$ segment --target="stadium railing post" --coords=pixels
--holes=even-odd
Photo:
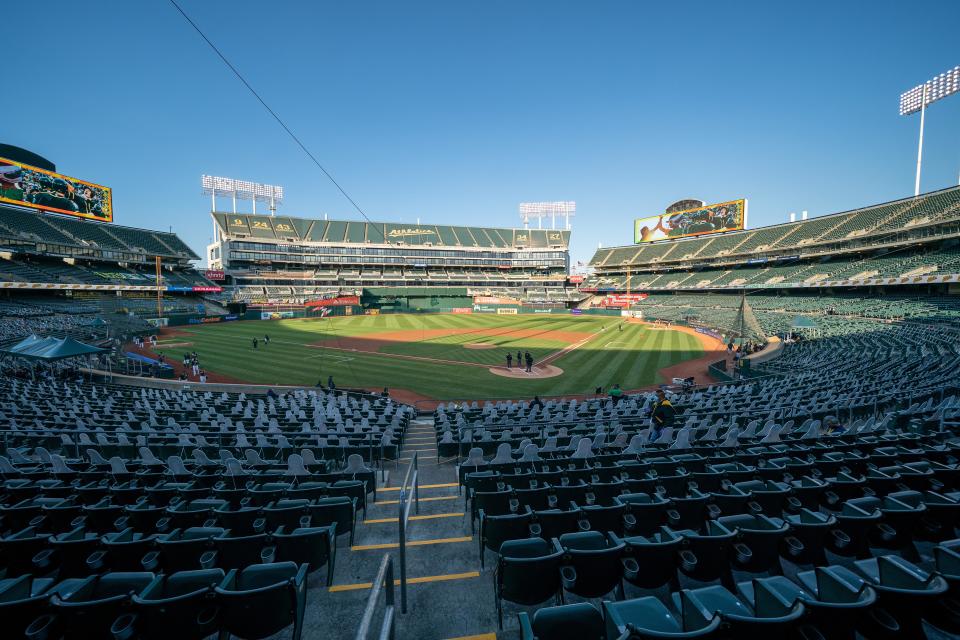
[[[418,453],[415,451],[400,489],[398,504],[399,511],[398,523],[400,563],[400,579],[401,613],[405,614],[407,610],[407,604],[406,589],[407,585],[406,574],[406,529],[409,520],[411,503],[409,493],[412,489],[417,512],[419,514],[419,504]]]
[[[393,563],[390,554],[386,553],[383,557],[376,577],[371,587],[359,627],[355,636],[355,640],[367,640],[370,629],[381,591],[384,592],[385,600],[383,616],[380,631],[377,637],[381,640],[393,640],[395,636],[395,589]]]

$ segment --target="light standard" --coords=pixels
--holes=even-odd
[[[957,66],[916,87],[900,95],[900,115],[909,115],[919,111],[921,115],[915,183],[915,197],[920,191],[920,183],[925,115],[927,105],[960,91],[960,66]]]

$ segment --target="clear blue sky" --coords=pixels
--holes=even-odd
[[[712,201],[749,197],[751,227],[783,221],[791,210],[820,215],[912,194],[919,117],[898,117],[899,93],[959,63],[960,2],[581,2],[543,1],[426,2],[183,0],[183,5],[374,220],[516,226],[519,201],[576,199],[579,212],[573,227],[573,259],[586,261],[597,247],[631,243],[631,221],[687,196]],[[58,0],[20,4],[3,22],[6,57],[0,140],[41,152],[67,173],[113,187],[117,224],[176,230],[201,256],[211,233],[207,202],[199,193],[202,172],[284,185],[287,197],[282,214],[360,218],[165,0],[81,2]],[[928,111],[923,191],[956,184],[960,163],[960,96],[953,96]]]

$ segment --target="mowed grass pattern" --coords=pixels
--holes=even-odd
[[[697,337],[673,330],[651,330],[644,325],[624,323],[617,317],[573,316],[414,314],[269,321],[248,321],[180,328],[186,335],[166,338],[157,350],[170,358],[181,359],[185,351],[198,351],[203,368],[250,383],[312,385],[332,374],[338,386],[378,389],[385,387],[407,389],[435,399],[528,397],[534,394],[547,395],[590,393],[598,386],[608,387],[616,382],[627,389],[659,383],[658,370],[702,355],[702,348]],[[542,335],[552,331],[575,332],[588,339],[582,346],[566,353],[551,363],[565,370],[562,376],[544,379],[512,379],[495,375],[484,366],[504,366],[506,352],[529,351],[538,361],[570,344]],[[409,331],[413,341],[384,344],[381,352],[475,364],[446,364],[342,350],[343,340],[376,339],[376,333]],[[466,330],[472,332],[429,338],[430,330]],[[477,350],[465,348],[466,343],[496,343],[495,349]],[[190,342],[191,346],[164,347],[164,341],[172,344]],[[262,339],[259,349],[252,349],[252,337]],[[272,339],[269,347],[261,343],[265,333]],[[415,339],[419,331],[424,339]],[[320,344],[333,348],[310,346]]]

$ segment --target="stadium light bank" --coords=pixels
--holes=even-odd
[[[901,94],[899,111],[902,116],[910,115],[919,111],[921,115],[919,140],[915,184],[915,195],[919,195],[922,157],[924,127],[926,106],[960,91],[960,66],[956,66],[932,79]]]
[[[551,217],[551,229],[556,229],[556,219],[558,215],[564,217],[564,229],[570,230],[570,218],[576,216],[576,203],[573,201],[557,201],[553,202],[528,202],[520,203],[519,208],[519,214],[525,228],[529,229],[529,222],[531,217],[537,219],[538,229],[542,228],[542,220],[547,217]]]
[[[228,196],[232,198],[232,213],[237,214],[237,200],[252,200],[253,208],[252,214],[256,215],[256,205],[257,201],[269,204],[270,216],[275,215],[277,206],[283,202],[283,187],[279,186],[256,183],[224,177],[203,175],[201,177],[202,193],[211,196],[211,213],[216,213],[216,196]],[[214,238],[216,241],[217,231],[217,226],[214,222]]]

